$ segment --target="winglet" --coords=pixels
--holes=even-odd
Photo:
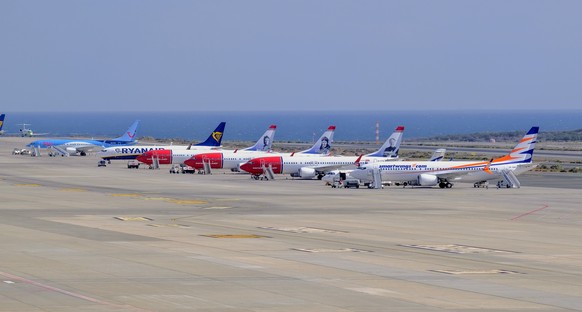
[[[221,122],[216,128],[209,136],[205,141],[194,145],[199,146],[221,146],[221,142],[223,135],[225,127],[226,122]]]
[[[361,159],[363,156],[363,154],[361,155],[356,159],[355,163],[356,167],[360,168],[358,167],[360,167],[360,163]]]

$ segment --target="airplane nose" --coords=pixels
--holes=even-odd
[[[249,162],[247,162],[243,164],[240,166],[240,170],[241,169],[249,173],[253,173],[252,167],[253,167],[251,163]]]
[[[149,158],[147,154],[147,152],[136,157],[136,159],[140,162],[148,164],[152,164],[150,156]]]
[[[196,161],[195,157],[192,157],[183,162],[188,166],[195,168]],[[196,169],[198,169],[197,167]]]

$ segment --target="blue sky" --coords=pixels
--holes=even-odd
[[[139,111],[336,110],[514,109],[582,109],[582,1],[465,1],[388,1],[295,0],[291,1],[158,1],[136,0],[108,1],[20,1],[2,0],[0,4],[0,106],[2,111]]]

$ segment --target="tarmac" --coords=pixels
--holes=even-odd
[[[128,169],[124,161],[97,168],[97,157],[32,157],[11,154],[13,147],[25,146],[26,139],[0,137],[0,311],[250,311],[265,312],[318,311],[582,311],[582,176],[574,174],[552,174],[530,173],[520,176],[521,189],[474,188],[471,184],[456,184],[452,189],[388,187],[384,189],[333,189],[318,181],[293,180],[280,175],[273,181],[252,180],[248,175],[215,170],[213,175],[169,174],[167,166],[158,170]]]

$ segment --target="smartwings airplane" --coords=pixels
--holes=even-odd
[[[532,159],[538,133],[540,127],[532,127],[508,155],[487,161],[476,162],[472,161],[454,161],[426,162],[404,161],[395,163],[383,162],[365,165],[351,172],[351,176],[365,183],[373,182],[374,171],[379,170],[382,181],[389,181],[403,185],[424,186],[438,186],[442,188],[451,188],[455,182],[473,183],[477,186],[491,180],[499,180],[503,179],[508,182],[508,186],[520,187],[520,183],[516,176],[535,167],[532,163]]]
[[[122,160],[135,159],[146,152],[160,150],[169,150],[173,149],[180,150],[208,150],[218,148],[221,146],[221,142],[225,127],[225,122],[221,122],[205,141],[197,144],[183,145],[170,145],[166,146],[156,145],[144,145],[126,146],[122,147],[118,146],[114,147],[110,147],[103,149],[97,153],[97,156],[105,160]]]
[[[356,163],[366,163],[389,160],[397,158],[400,144],[402,140],[404,126],[398,126],[395,131],[378,150],[372,153],[360,156],[332,156],[316,154],[310,157],[297,157],[297,153],[293,154],[277,154],[257,157],[252,159],[240,166],[240,168],[256,177],[265,173],[268,167],[276,174],[289,174],[293,177],[304,179],[311,179],[316,177],[320,180],[328,172],[340,168],[348,169],[356,167]],[[325,142],[326,148],[331,147],[331,141]],[[314,150],[320,148],[317,144],[309,150]]]
[[[76,155],[84,156],[89,152],[95,149],[104,147],[119,146],[132,145],[136,143],[136,136],[139,120],[136,120],[127,130],[123,135],[117,138],[106,140],[61,139],[46,139],[34,141],[27,145],[28,147],[37,148],[49,148],[63,156]]]

